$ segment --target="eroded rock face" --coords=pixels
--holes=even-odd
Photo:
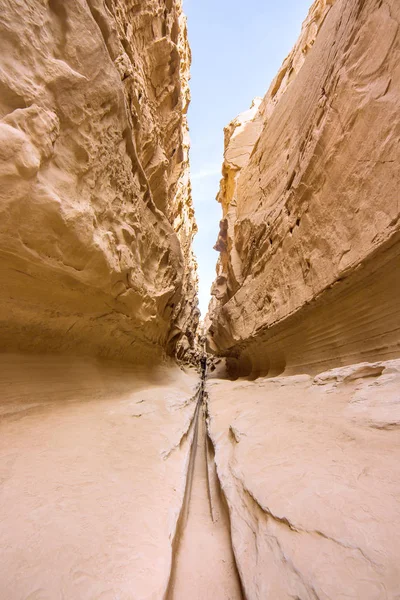
[[[337,365],[398,356],[400,316],[398,298],[400,287],[400,268],[399,183],[397,165],[399,160],[400,84],[400,6],[396,1],[317,0],[310,10],[299,40],[260,105],[231,123],[226,130],[225,159],[219,200],[224,209],[217,249],[221,252],[213,294],[209,346],[215,353],[230,356],[229,368],[233,375],[251,375],[321,371]]]
[[[1,196],[0,239],[0,344],[3,349],[68,351],[75,348],[93,354],[139,360],[154,359],[167,351],[182,357],[190,353],[198,318],[196,294],[196,266],[190,246],[195,228],[188,173],[188,144],[186,114],[189,98],[188,83],[190,56],[180,1],[132,0],[70,2],[29,0],[18,2],[3,2],[0,18],[1,70],[0,74],[1,148],[0,182]]]
[[[220,253],[210,310],[209,347],[216,354],[208,382],[208,430],[215,452],[216,469],[229,509],[232,543],[245,599],[398,599],[400,546],[398,542],[399,504],[399,414],[400,292],[399,158],[400,88],[400,6],[397,1],[317,0],[312,6],[298,42],[262,102],[233,121],[225,130],[225,157],[219,198],[224,212],[216,248]]]
[[[13,600],[133,600],[226,600],[399,599],[400,445],[400,360],[381,360],[399,353],[399,275],[398,180],[394,167],[398,158],[399,8],[393,0],[318,0],[312,7],[300,39],[266,95],[228,126],[220,199],[224,211],[217,248],[221,253],[211,315],[210,346],[227,357],[229,374],[250,378],[227,382],[223,359],[216,358],[208,382],[193,369],[156,361],[167,352],[185,358],[193,355],[197,312],[195,264],[190,245],[195,228],[190,197],[186,116],[190,54],[179,0],[157,0],[23,0],[3,3],[0,16],[1,94],[0,350],[33,350],[37,353],[0,353],[0,599]],[[115,362],[94,356],[67,356],[68,351],[119,358]],[[122,362],[127,359],[148,362],[144,367]],[[200,348],[206,332],[199,328]]]

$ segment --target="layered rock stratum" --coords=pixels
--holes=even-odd
[[[1,2],[0,28],[1,194],[0,255],[0,342],[2,350],[69,351],[144,362],[169,353],[184,357],[192,350],[198,318],[196,293],[197,277],[191,242],[196,229],[190,193],[188,169],[188,137],[186,115],[189,98],[188,82],[190,59],[185,20],[179,1],[162,2],[157,0],[137,2],[89,0],[65,2],[61,0],[8,2]]]
[[[210,312],[209,346],[217,354],[231,357],[228,365],[232,375],[275,375],[280,373],[317,372],[340,365],[399,356],[399,234],[399,164],[400,7],[397,1],[319,0],[312,5],[298,42],[285,61],[263,100],[231,123],[225,130],[225,156],[219,200],[224,210],[217,246],[220,255]]]

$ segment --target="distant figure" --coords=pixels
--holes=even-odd
[[[203,355],[201,359],[200,358],[200,363],[202,371],[202,375],[204,378],[206,374],[207,364],[207,359],[206,355]]]

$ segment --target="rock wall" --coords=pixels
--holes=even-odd
[[[207,386],[208,433],[214,447],[216,468],[229,513],[232,544],[244,596],[249,599],[395,599],[399,597],[399,456],[400,278],[399,147],[400,101],[400,6],[397,0],[315,0],[297,43],[264,97],[226,127],[223,177],[218,198],[224,212],[216,247],[220,254],[209,312],[208,346],[215,355]]]
[[[191,353],[198,317],[196,293],[197,277],[191,242],[196,229],[190,193],[186,112],[189,100],[188,84],[190,55],[180,0],[90,0],[2,1],[0,17],[0,196],[0,350],[76,351],[104,356],[143,361],[175,353],[182,357]]]
[[[394,358],[400,354],[399,184],[400,60],[400,5],[394,0],[333,0],[329,2],[317,0],[311,8],[297,44],[286,60],[262,102],[233,121],[225,130],[225,159],[219,199],[224,210],[217,247],[220,255],[210,311],[209,348],[216,353],[229,357],[228,366],[232,375],[275,375],[279,373],[318,372],[330,367],[370,360]]]

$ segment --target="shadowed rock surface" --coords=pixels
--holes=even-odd
[[[0,181],[1,195],[0,256],[0,342],[2,349],[74,351],[145,362],[168,351],[182,356],[192,348],[198,319],[196,292],[196,266],[190,246],[195,229],[188,174],[188,142],[186,118],[190,54],[180,2],[125,2],[34,0],[11,2],[2,0],[0,20],[0,127],[1,149]]]

